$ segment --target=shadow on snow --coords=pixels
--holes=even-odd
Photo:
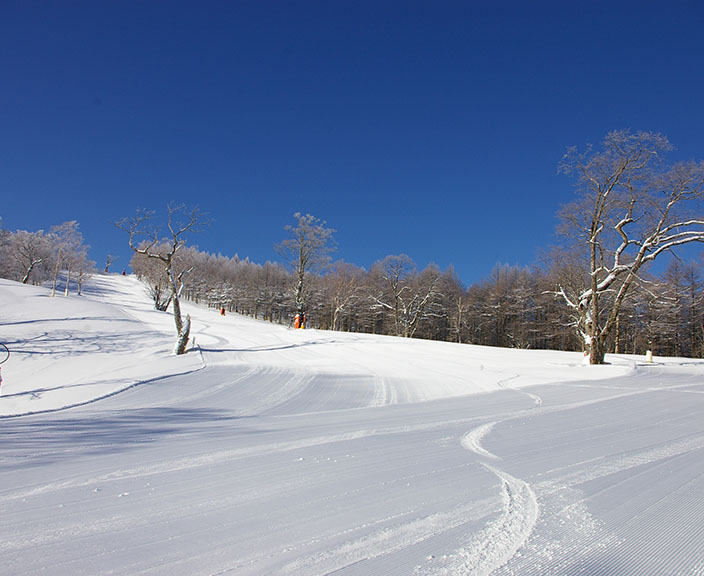
[[[91,455],[107,455],[126,451],[150,444],[166,436],[201,435],[205,438],[222,435],[224,429],[231,429],[239,435],[250,432],[236,424],[244,417],[235,417],[225,410],[209,408],[184,408],[156,407],[150,408],[74,414],[59,414],[50,418],[45,415],[38,417],[27,416],[4,421],[2,430],[3,442],[0,452],[0,470],[16,469],[20,460],[23,466],[44,465],[56,461]]]

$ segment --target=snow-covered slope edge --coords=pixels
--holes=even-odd
[[[190,372],[202,368],[202,360],[197,354],[175,357],[170,354],[171,338],[165,316],[153,310],[136,279],[98,276],[92,280],[84,296],[52,296],[48,288],[28,286],[0,279],[0,340],[11,349],[11,357],[1,366],[3,379],[0,400],[0,417],[50,411],[87,403],[119,392],[136,384],[172,375]]]
[[[506,350],[440,342],[401,339],[385,336],[306,330],[297,331],[235,315],[221,317],[213,310],[188,304],[183,307],[193,316],[192,342],[196,347],[180,358],[172,355],[174,329],[171,314],[154,310],[142,284],[134,276],[100,275],[91,278],[82,296],[50,296],[49,290],[0,279],[0,339],[12,349],[11,359],[2,366],[4,379],[0,399],[0,417],[48,411],[87,403],[144,382],[196,370],[205,365],[200,350],[208,351],[207,364],[268,366],[293,371],[360,374],[375,381],[374,405],[423,401],[493,391],[510,383],[511,387],[618,376],[633,369],[636,360],[621,357],[608,367],[584,367],[581,354],[546,351]]]

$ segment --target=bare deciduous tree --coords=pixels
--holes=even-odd
[[[28,284],[38,266],[42,265],[44,268],[43,272],[50,266],[52,255],[52,250],[51,243],[46,234],[40,230],[36,232],[30,232],[21,230],[14,233],[10,236],[8,250],[16,267],[19,274],[20,281],[24,284]],[[35,281],[40,283],[45,278],[42,272]]]
[[[344,313],[349,313],[351,308],[357,303],[361,289],[363,275],[364,271],[357,266],[341,261],[335,263],[330,273],[326,278],[326,295],[330,305],[331,317],[331,329],[336,330],[341,329],[341,319]]]
[[[303,315],[306,311],[310,275],[322,272],[330,261],[330,255],[334,250],[333,235],[335,230],[325,227],[326,223],[309,214],[304,215],[296,213],[292,216],[297,222],[295,226],[288,225],[284,228],[290,233],[291,237],[278,244],[276,248],[293,272],[295,280],[294,293],[296,312]]]
[[[63,295],[68,296],[71,277],[75,269],[80,268],[83,263],[87,262],[87,248],[83,243],[83,237],[78,228],[78,223],[75,221],[67,221],[60,225],[54,226],[50,230],[55,252],[55,264],[52,285],[52,296],[55,295],[59,272],[61,270],[66,270],[66,282]]]
[[[161,311],[166,311],[171,303],[172,295],[169,278],[165,272],[163,262],[159,259],[151,258],[143,254],[135,252],[130,261],[130,266],[139,279],[147,285],[147,291],[154,304],[155,309]],[[151,248],[151,253],[167,254],[170,249],[170,245],[161,243]]]
[[[622,303],[643,268],[659,256],[687,243],[704,241],[704,221],[701,202],[704,185],[704,162],[683,162],[667,166],[660,156],[672,148],[665,136],[648,132],[615,131],[608,134],[598,150],[588,147],[583,153],[570,148],[560,164],[560,170],[576,179],[578,198],[563,208],[560,215],[564,233],[577,240],[577,248],[587,252],[589,283],[573,296],[560,287],[559,292],[570,307],[579,312],[579,330],[592,364],[603,364],[607,341],[617,322]]]
[[[111,254],[108,254],[106,258],[106,262],[105,264],[104,271],[106,274],[109,273],[109,268],[118,258],[119,257]]]
[[[470,308],[470,299],[459,277],[451,265],[443,274],[441,280],[441,290],[445,297],[444,307],[447,318],[447,326],[448,330],[447,339],[460,343],[464,342],[463,335],[466,331],[466,318]]]
[[[372,270],[372,276],[376,278],[377,292],[369,294],[374,306],[384,310],[392,316],[396,336],[413,337],[418,329],[421,321],[429,315],[437,313],[433,308],[436,297],[440,294],[438,288],[440,283],[441,275],[437,267],[431,264],[419,275],[415,264],[409,256],[402,254],[388,256],[375,264]]]
[[[198,231],[204,223],[204,215],[196,208],[189,209],[182,205],[169,204],[167,208],[167,226],[169,233],[168,238],[160,242],[157,230],[149,225],[153,215],[151,211],[138,210],[135,216],[123,219],[116,223],[117,227],[126,232],[129,237],[129,245],[133,252],[162,262],[170,291],[170,301],[172,306],[175,325],[178,336],[174,352],[179,355],[184,353],[188,342],[190,331],[190,315],[182,318],[180,302],[181,293],[184,287],[184,275],[188,272],[184,270],[176,275],[173,264],[176,254],[185,244],[186,233]]]
[[[369,295],[375,306],[391,314],[393,321],[396,336],[403,336],[404,292],[409,291],[409,278],[417,273],[415,264],[409,256],[405,254],[390,255],[374,264],[371,272],[372,282],[376,289],[375,293]]]

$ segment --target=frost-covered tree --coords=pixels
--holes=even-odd
[[[151,226],[152,211],[138,210],[135,216],[122,219],[116,223],[117,227],[128,234],[129,245],[134,253],[161,262],[170,292],[170,297],[177,334],[177,341],[174,352],[181,355],[185,352],[190,333],[190,316],[182,317],[180,300],[184,285],[184,276],[188,270],[182,270],[177,275],[174,265],[176,255],[185,244],[185,238],[188,233],[197,231],[204,223],[204,215],[196,208],[189,209],[182,205],[169,204],[167,208],[167,221],[168,237],[160,242],[158,230]]]
[[[104,271],[106,274],[109,273],[109,268],[118,258],[119,257],[111,254],[108,254],[106,258],[105,266],[104,267]]]
[[[290,225],[285,226],[285,230],[289,232],[290,237],[276,246],[278,252],[290,267],[294,276],[293,292],[295,303],[296,312],[301,315],[305,314],[309,292],[311,276],[321,273],[330,264],[330,255],[335,249],[333,238],[335,230],[325,227],[326,222],[308,214],[295,213],[293,217],[296,222],[296,226]]]
[[[663,135],[647,132],[614,131],[608,134],[599,149],[589,147],[581,152],[574,148],[569,149],[560,164],[560,170],[576,180],[577,197],[560,211],[563,234],[575,240],[574,249],[584,251],[588,264],[588,283],[572,296],[561,288],[560,293],[570,307],[579,313],[578,328],[592,364],[603,364],[608,339],[616,326],[622,304],[644,267],[658,257],[688,243],[704,241],[704,219],[702,207],[702,196],[704,188],[704,163],[691,161],[667,165],[661,157],[672,147]]]
[[[59,226],[54,226],[48,234],[41,230],[34,232],[22,230],[14,232],[0,230],[0,276],[26,283],[40,284],[52,279],[52,296],[55,292],[60,271],[67,271],[67,282],[65,293],[68,293],[68,283],[73,278],[81,291],[82,282],[93,269],[93,263],[88,257],[88,246],[84,245],[82,236],[77,229],[79,225],[75,222],[67,222]]]
[[[34,232],[20,230],[10,235],[7,248],[10,262],[10,266],[14,268],[12,278],[26,284],[31,281],[36,284],[43,282],[46,278],[53,262],[53,254],[52,243],[48,235],[41,230]]]
[[[63,269],[66,273],[66,282],[63,295],[67,296],[69,292],[69,288],[73,272],[88,261],[87,254],[87,247],[83,243],[83,237],[78,229],[79,225],[76,221],[67,221],[60,225],[51,227],[50,233],[54,249],[54,272],[52,282],[52,296],[55,296],[59,273]]]
[[[78,251],[74,255],[72,262],[74,272],[78,295],[82,294],[83,287],[86,281],[92,274],[95,270],[95,262],[88,258],[87,247],[84,246]]]
[[[154,304],[155,309],[161,311],[166,311],[171,303],[172,293],[169,277],[165,270],[164,263],[159,259],[152,258],[139,252],[135,252],[130,261],[130,267],[137,276],[146,286],[147,293]],[[150,251],[155,254],[168,254],[170,249],[170,245],[163,243],[158,244],[160,245],[152,246]],[[148,244],[144,241],[140,244],[140,248],[145,248]],[[176,263],[172,260],[172,266]]]
[[[404,334],[403,326],[404,306],[404,294],[410,291],[410,279],[417,273],[416,266],[412,259],[406,254],[390,255],[375,263],[371,271],[372,280],[371,284],[374,291],[370,295],[373,307],[382,310],[391,315],[394,328],[394,335],[399,336]]]

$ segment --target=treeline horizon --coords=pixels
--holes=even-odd
[[[406,254],[390,255],[378,260],[369,271],[344,261],[334,261],[308,280],[305,297],[308,328],[389,335],[510,348],[580,351],[584,346],[574,328],[576,319],[557,292],[560,287],[580,280],[579,263],[566,257],[565,251],[557,249],[539,265],[524,266],[497,264],[484,279],[465,287],[451,266],[442,271],[432,263],[421,269]],[[686,262],[674,258],[661,275],[642,275],[623,307],[618,326],[609,344],[609,352],[643,354],[648,350],[662,356],[704,357],[704,285],[701,260]],[[181,279],[181,297],[195,303],[289,326],[297,310],[293,289],[294,271],[279,262],[254,263],[247,258],[211,254],[185,244],[176,254],[174,271]],[[56,285],[57,270],[63,272],[79,291],[88,274],[96,273],[95,263],[90,261],[76,222],[68,222],[44,232],[10,231],[0,229],[0,276],[19,282]],[[170,303],[170,293],[159,262],[134,253],[130,265],[158,309],[166,310]],[[109,256],[104,272],[111,264]]]
[[[551,264],[526,266],[497,264],[486,278],[465,287],[451,266],[441,271],[433,262],[421,270],[406,254],[385,256],[368,270],[343,261],[334,262],[308,282],[306,301],[307,327],[312,328],[389,335],[510,348],[582,351],[583,343],[574,329],[576,319],[557,291],[578,272],[557,252]],[[643,354],[648,350],[663,356],[704,357],[704,286],[701,263],[693,261],[686,263],[674,258],[662,275],[644,276],[625,303],[609,352]],[[193,302],[267,321],[291,326],[297,309],[293,291],[294,273],[278,262],[254,263],[247,259],[210,254],[193,247],[185,247],[178,253],[177,272],[187,271],[181,296]],[[130,263],[134,272],[148,287],[155,304],[168,305],[168,290],[156,262],[135,253]]]

